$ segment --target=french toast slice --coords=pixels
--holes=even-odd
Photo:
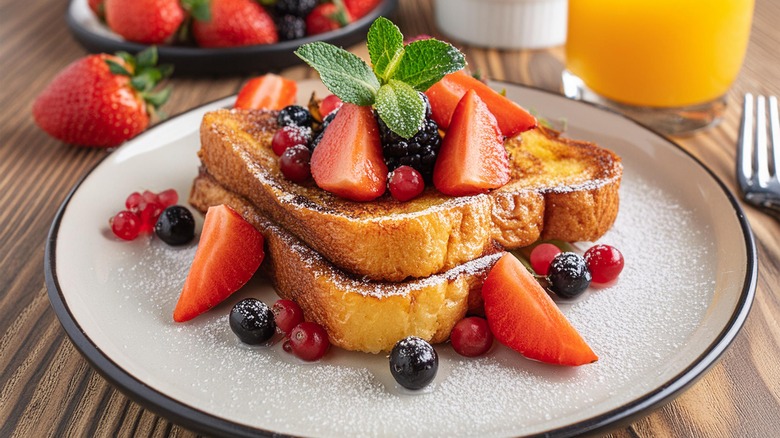
[[[269,145],[277,127],[276,112],[226,109],[207,113],[202,120],[200,159],[207,171],[219,184],[248,199],[259,212],[280,225],[342,270],[375,280],[400,281],[411,277],[421,278],[450,269],[488,253],[496,242],[507,249],[525,246],[541,238],[571,241],[594,240],[607,231],[616,218],[619,203],[618,190],[622,174],[622,163],[617,155],[592,143],[563,139],[554,130],[538,127],[506,141],[511,167],[511,181],[504,186],[485,194],[449,198],[429,186],[418,198],[401,203],[386,195],[367,203],[348,201],[318,188],[312,183],[298,184],[286,180],[279,171],[278,159]]]
[[[446,341],[453,327],[469,310],[481,309],[481,285],[489,270],[502,254],[499,248],[494,248],[494,253],[482,256],[446,271],[426,278],[397,282],[370,281],[344,272],[284,229],[266,218],[245,198],[226,189],[204,171],[194,181],[189,202],[203,213],[212,205],[227,204],[264,234],[266,245],[266,258],[261,268],[272,282],[281,297],[296,301],[303,309],[307,320],[315,321],[324,326],[332,343],[347,350],[375,353],[389,351],[398,340],[413,335],[435,343]]]

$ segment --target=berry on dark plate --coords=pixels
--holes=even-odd
[[[393,348],[390,355],[389,362],[391,373],[398,384],[408,389],[416,390],[426,387],[435,377],[438,370],[438,356],[434,348],[426,341],[418,337],[410,336],[397,342]]]
[[[285,41],[303,38],[306,34],[306,26],[305,21],[303,18],[290,15],[284,15],[277,21],[277,29],[280,41]]]
[[[254,298],[246,298],[235,304],[230,313],[229,318],[229,323],[232,330],[242,342],[252,345],[257,345],[265,343],[274,335],[276,328],[274,320],[274,316],[270,308],[263,302]]]
[[[563,298],[573,298],[578,296],[584,292],[590,285],[592,277],[585,260],[582,256],[572,252],[563,252],[555,257],[552,261],[549,268],[549,272],[547,277],[550,284],[550,289],[557,295]]]
[[[159,215],[154,229],[157,236],[166,243],[173,246],[188,244],[194,238],[195,222],[194,218],[191,212],[184,206],[175,205],[167,208]]]
[[[276,0],[275,8],[278,14],[283,15],[292,15],[298,17],[304,18],[318,5],[318,0]]]

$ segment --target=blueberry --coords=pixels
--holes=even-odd
[[[157,236],[167,244],[174,246],[187,244],[194,238],[195,222],[192,214],[186,207],[175,205],[167,208],[161,213],[155,225],[155,232]]]
[[[309,111],[304,107],[296,105],[291,105],[280,110],[277,120],[279,124],[283,126],[294,125],[302,127],[312,127],[313,119]]]
[[[557,255],[551,262],[547,277],[550,284],[550,288],[554,293],[563,298],[573,298],[578,296],[588,288],[591,282],[592,277],[584,258],[577,254],[572,252],[564,252]]]
[[[240,340],[246,344],[257,345],[267,342],[274,334],[276,330],[276,326],[272,310],[263,302],[254,298],[247,298],[235,304],[230,313],[229,318],[230,327]]]
[[[429,384],[435,377],[438,369],[438,356],[434,348],[426,341],[417,337],[411,336],[397,342],[391,352],[389,361],[391,373],[397,382],[405,388],[414,390],[423,388]]]

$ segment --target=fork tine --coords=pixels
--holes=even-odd
[[[769,103],[770,128],[771,140],[771,148],[774,166],[774,179],[776,182],[780,181],[780,114],[778,110],[778,100],[776,96],[769,96]]]
[[[766,99],[762,94],[756,97],[756,123],[755,146],[756,168],[758,179],[758,183],[760,187],[766,187],[770,180],[768,156],[767,151],[768,147],[766,111]]]
[[[753,95],[747,92],[744,97],[743,111],[740,126],[740,131],[737,146],[737,179],[743,194],[749,189],[752,184],[753,172],[753,156],[752,152],[753,144],[754,113],[753,100]]]

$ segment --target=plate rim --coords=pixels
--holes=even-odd
[[[757,251],[753,234],[746,216],[736,197],[720,178],[698,158],[678,144],[649,127],[609,108],[586,101],[569,99],[557,93],[542,88],[503,81],[491,81],[491,85],[520,88],[540,92],[554,98],[561,98],[618,116],[653,134],[681,152],[704,170],[717,184],[731,204],[742,231],[747,257],[746,274],[736,306],[730,318],[711,344],[683,370],[643,396],[607,412],[573,424],[540,432],[540,436],[565,437],[586,433],[603,432],[633,421],[670,402],[703,376],[715,364],[732,343],[743,326],[753,304],[757,285]],[[103,157],[77,181],[58,208],[47,236],[44,258],[44,272],[48,298],[57,318],[76,348],[97,372],[125,395],[149,410],[175,423],[202,433],[244,437],[259,435],[281,437],[292,436],[256,427],[236,423],[201,410],[166,395],[147,385],[127,372],[101,351],[80,327],[66,303],[59,284],[56,269],[56,247],[59,227],[68,205],[79,188],[104,161],[117,151],[131,144],[132,140]],[[226,97],[207,102],[157,124],[147,132],[158,129],[168,122],[221,101],[227,101],[231,97]]]

